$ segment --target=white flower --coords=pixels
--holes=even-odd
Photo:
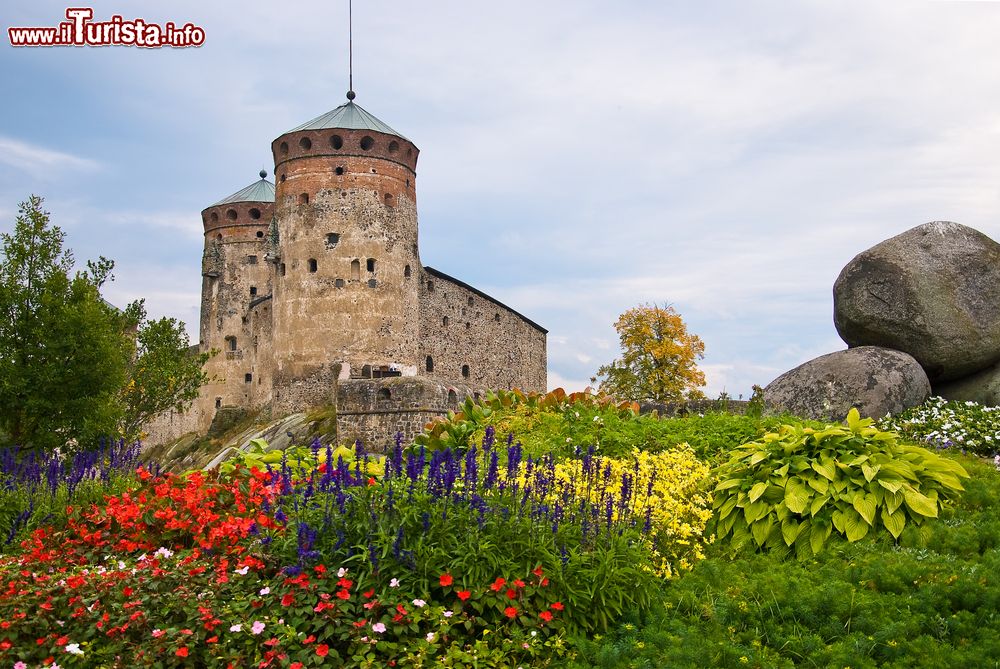
[[[453,616],[455,614],[450,610],[446,610],[442,613],[445,618],[449,618]]]
[[[258,593],[262,596],[268,595],[270,592],[270,588],[268,587],[263,587]]]
[[[233,570],[238,574],[243,575],[247,574],[249,570],[249,566],[245,566],[241,568],[240,568]]]
[[[431,632],[428,632],[425,638],[427,642],[433,642],[433,641],[435,637],[435,633]]]
[[[412,601],[413,605],[419,608],[425,607],[426,603],[424,600],[420,599],[415,599],[413,600]]]
[[[348,572],[348,569],[342,567],[338,569],[337,574],[338,578],[344,578]]]
[[[173,556],[173,551],[172,551],[165,547],[160,547],[155,553],[155,555],[159,556],[165,559],[169,558]]]
[[[84,651],[80,649],[79,643],[72,643],[65,646],[65,652],[73,654],[82,656],[84,653]]]
[[[398,579],[396,578],[392,578],[388,587],[395,588],[399,587],[400,583]]]
[[[242,631],[242,624],[235,624],[230,627],[229,631],[237,633]]]

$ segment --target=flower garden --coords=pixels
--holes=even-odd
[[[1000,438],[991,409],[937,400],[879,425],[851,414],[844,425],[825,425],[784,416],[715,414],[661,419],[595,396],[555,392],[544,396],[496,393],[433,426],[410,445],[399,441],[380,452],[319,443],[270,452],[262,442],[214,471],[163,474],[133,447],[110,445],[61,457],[6,451],[0,454],[0,667],[593,667],[996,666],[1000,657],[1000,459],[991,443]]]

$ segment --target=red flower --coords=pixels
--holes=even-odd
[[[452,585],[453,581],[453,577],[450,573],[446,573],[440,576],[439,581],[441,586],[446,587]]]
[[[375,478],[371,477],[370,477],[367,482],[368,486],[373,486],[377,483],[376,482]]]
[[[286,607],[291,605],[294,601],[294,595],[288,593],[283,596],[281,600],[281,605]]]
[[[349,591],[345,589],[340,589],[342,590],[337,591],[336,596],[343,600],[347,600],[351,597]]]
[[[303,669],[303,665],[304,666],[302,662],[295,662],[290,665],[289,669]]]
[[[179,647],[175,653],[176,656],[181,657],[187,657],[189,652],[187,647]]]
[[[564,609],[564,605],[560,602],[557,601],[551,605],[552,610],[561,611]]]
[[[313,568],[317,575],[322,575],[326,573],[327,569],[324,565],[315,565]]]
[[[322,657],[326,657],[329,652],[329,646],[325,644],[321,644],[317,646],[315,651],[318,656]]]
[[[508,589],[506,593],[507,598],[512,600],[517,598],[517,592],[513,589]]]
[[[550,622],[553,618],[552,612],[545,610],[539,614],[540,619],[545,622]]]
[[[315,635],[310,635],[303,640],[303,644],[307,645],[313,643],[316,639]]]
[[[363,593],[363,597],[366,599],[370,599],[374,594],[375,592],[374,588],[369,590]]]
[[[458,590],[457,595],[460,600],[464,601],[468,600],[471,595],[471,592],[467,590],[462,590],[464,591],[459,591]]]
[[[218,641],[218,636],[213,636],[206,639],[206,643],[217,643]]]
[[[525,583],[522,579],[519,579],[515,580],[514,585],[518,588],[523,588],[525,587]]]
[[[512,619],[516,617],[518,613],[517,609],[512,606],[504,609],[504,613],[507,617]]]
[[[490,587],[494,592],[499,592],[507,582],[502,577],[498,577],[495,581]]]
[[[543,571],[542,567],[540,565],[531,572],[538,577],[542,577],[544,572]]]

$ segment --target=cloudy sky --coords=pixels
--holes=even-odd
[[[708,394],[742,394],[810,358],[844,347],[832,324],[831,286],[844,263],[874,243],[931,219],[959,221],[1000,240],[1000,2],[599,2],[572,0],[486,2],[355,0],[356,101],[418,144],[418,192],[422,261],[497,297],[549,329],[549,384],[578,390],[619,352],[613,322],[626,309],[645,302],[672,303],[704,342]],[[347,86],[347,2],[99,1],[93,5],[96,20],[117,14],[159,23],[195,23],[207,33],[204,46],[192,49],[24,48],[0,47],[0,231],[11,230],[19,201],[39,193],[80,261],[103,254],[117,261],[116,280],[105,295],[116,304],[145,296],[150,314],[178,317],[197,333],[202,208],[252,182],[261,167],[272,167],[269,142],[283,132],[342,103]],[[52,26],[64,19],[65,5],[42,0],[6,0],[2,26]]]

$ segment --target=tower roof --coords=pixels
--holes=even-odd
[[[293,132],[309,130],[337,129],[364,130],[370,130],[392,135],[405,139],[407,138],[349,99],[348,102],[299,126],[288,131]]]
[[[225,198],[209,206],[213,206],[244,202],[268,202],[273,203],[275,200],[275,185],[266,180],[266,172],[261,170],[261,178],[257,181]]]

